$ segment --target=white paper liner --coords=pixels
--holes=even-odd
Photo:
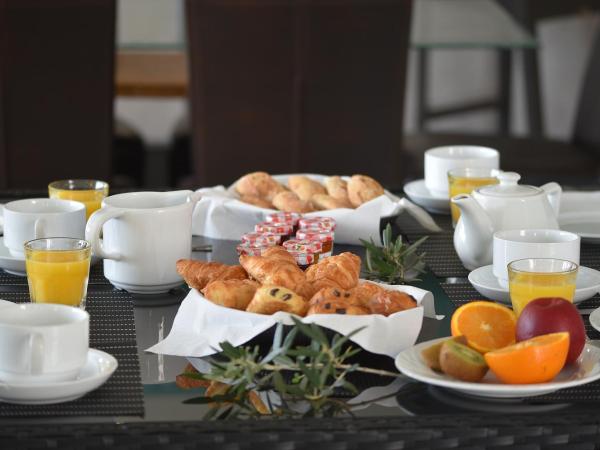
[[[192,289],[179,308],[170,333],[166,338],[147,350],[154,353],[187,357],[204,357],[218,352],[220,342],[227,341],[236,346],[242,345],[279,322],[289,325],[293,325],[290,314],[281,312],[271,315],[261,315],[219,306],[207,300],[196,290]],[[369,352],[394,357],[403,350],[413,345],[416,341],[422,326],[423,316],[436,318],[433,293],[411,286],[379,284],[384,288],[408,293],[417,300],[418,307],[393,314],[387,317],[378,314],[356,316],[344,315],[314,314],[301,319],[306,323],[314,323],[344,335],[362,327],[367,327],[352,337],[351,340]]]
[[[266,216],[276,210],[257,207],[240,201],[234,187],[237,182],[226,189],[223,185],[196,191],[204,195],[194,209],[192,229],[193,234],[219,239],[239,240],[242,234],[253,231],[256,223],[265,220]],[[427,228],[434,232],[439,230],[432,218],[423,210],[405,199],[401,199],[386,191],[384,195],[367,202],[355,209],[343,208],[308,213],[304,216],[326,216],[334,218],[338,224],[335,233],[335,242],[345,244],[360,244],[359,239],[372,239],[376,242],[380,242],[380,218],[397,215],[405,209]],[[303,174],[323,184],[327,176],[312,174]],[[274,175],[275,180],[286,185],[289,175]]]

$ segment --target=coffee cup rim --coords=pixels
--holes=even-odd
[[[168,192],[150,191],[128,192],[107,196],[102,202],[102,206],[109,206],[112,208],[117,208],[123,210],[130,210],[142,212],[147,211],[157,211],[171,209],[185,208],[189,206],[190,201],[188,201],[193,191],[184,190],[180,191],[173,191],[175,192],[186,193],[187,197],[186,201],[176,204],[144,208],[133,206],[125,206],[113,203],[130,196],[132,198],[146,196],[148,197],[168,194]]]
[[[453,152],[466,151],[474,152],[460,159],[496,159],[499,155],[498,150],[487,146],[469,145],[447,145],[445,146],[440,146],[429,149],[425,151],[425,156],[432,156],[439,159],[448,160],[457,159],[447,156],[451,156]],[[475,152],[479,152],[476,155]]]
[[[520,229],[516,230],[504,230],[495,232],[493,236],[494,239],[503,241],[512,242],[520,244],[561,244],[577,242],[581,239],[579,235],[568,231],[556,229]],[[553,236],[557,237],[555,241],[549,242],[549,239],[544,240],[540,239],[535,240],[536,235],[540,236],[545,234],[549,237]],[[526,235],[531,235],[531,240],[527,240]],[[523,239],[519,239],[519,237],[523,237]]]
[[[29,199],[22,199],[9,202],[4,205],[4,210],[9,211],[12,213],[26,215],[59,215],[67,213],[77,212],[85,209],[87,207],[83,203],[71,200],[47,198],[33,198]],[[33,202],[39,202],[69,206],[69,210],[57,211],[50,211],[46,212],[40,211],[25,211],[14,208],[16,205],[25,204],[30,204]]]
[[[68,312],[75,315],[71,321],[59,324],[43,324],[39,325],[33,324],[20,324],[4,321],[2,315],[0,315],[0,327],[6,327],[20,329],[36,329],[61,328],[80,324],[85,322],[89,322],[89,313],[80,308],[66,305],[43,303],[25,303],[23,304],[15,304],[14,307],[9,307],[3,308],[3,312],[7,312],[9,316],[12,311],[19,310],[23,311],[41,309],[39,310],[59,311]]]

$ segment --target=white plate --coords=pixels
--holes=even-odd
[[[15,303],[8,301],[0,299],[0,308],[14,306],[15,304]]]
[[[7,272],[19,276],[26,276],[25,259],[11,255],[10,251],[4,244],[4,239],[3,235],[0,239],[0,268],[3,269]]]
[[[590,314],[589,319],[590,323],[595,330],[600,331],[600,308],[597,308]]]
[[[593,243],[600,243],[600,212],[590,211],[581,211],[577,212],[573,212],[560,214],[558,219],[560,227],[563,230],[578,234],[583,240]]]
[[[450,214],[450,202],[448,196],[440,196],[432,193],[428,190],[423,179],[412,181],[404,185],[404,192],[413,202],[421,206],[430,212],[442,214]]]
[[[13,384],[3,383],[0,379],[0,401],[21,404],[45,404],[60,403],[74,400],[96,389],[106,382],[116,369],[118,365],[117,360],[110,354],[94,349],[89,349],[86,363],[75,380],[59,382],[34,384]]]
[[[551,382],[525,385],[511,385],[500,382],[490,370],[480,383],[459,381],[447,375],[433,371],[424,362],[421,356],[422,350],[437,342],[449,339],[445,337],[418,344],[400,353],[395,360],[396,367],[404,374],[419,381],[454,390],[465,394],[483,397],[500,398],[513,398],[528,397],[546,394],[562,389],[590,383],[600,378],[600,349],[590,344],[586,344],[581,356],[575,364],[567,365]]]
[[[487,265],[474,270],[469,273],[468,278],[473,287],[482,295],[492,300],[510,305],[511,303],[508,289],[501,286],[493,273],[493,265]],[[600,291],[600,272],[591,268],[580,266],[578,272],[576,283],[576,289],[574,299],[574,303],[579,303],[592,297]]]

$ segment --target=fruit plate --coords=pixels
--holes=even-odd
[[[435,372],[426,365],[422,358],[421,353],[424,349],[438,342],[449,339],[445,337],[418,344],[402,352],[396,357],[395,362],[397,369],[405,375],[422,382],[450,389],[464,394],[492,398],[514,398],[529,397],[546,394],[559,390],[589,383],[600,378],[600,349],[590,344],[586,344],[580,357],[576,363],[564,367],[562,371],[551,382],[525,385],[505,384],[499,381],[490,370],[481,382],[463,382],[441,373]]]

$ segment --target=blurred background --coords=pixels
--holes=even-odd
[[[0,0],[0,188],[39,188],[59,178],[97,178],[123,188],[197,187],[230,183],[248,171],[263,170],[273,173],[310,172],[333,174],[367,173],[397,190],[408,180],[422,177],[423,151],[440,144],[484,144],[500,150],[502,168],[521,172],[530,182],[557,181],[574,185],[597,180],[600,166],[600,74],[599,1],[555,0],[287,0]]]

